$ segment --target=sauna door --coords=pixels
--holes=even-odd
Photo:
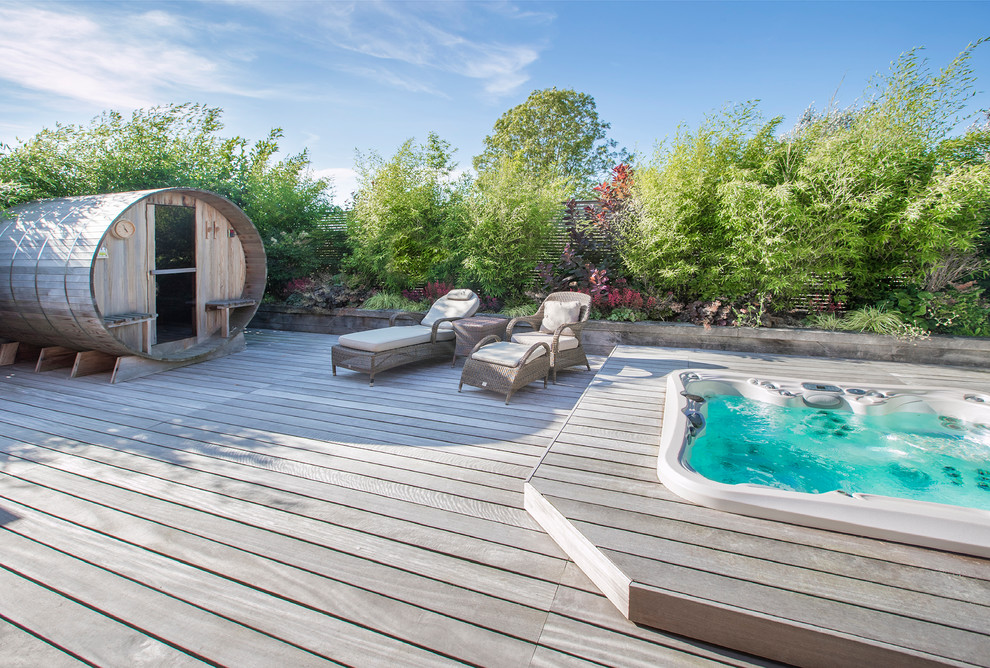
[[[155,204],[154,210],[155,244],[153,277],[155,281],[157,343],[161,343],[196,337],[196,208]]]

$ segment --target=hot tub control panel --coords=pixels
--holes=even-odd
[[[805,382],[801,384],[803,389],[818,392],[826,392],[843,393],[843,390],[839,387],[834,385]]]

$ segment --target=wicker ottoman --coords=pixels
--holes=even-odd
[[[477,343],[464,365],[458,389],[459,393],[465,384],[506,394],[505,404],[517,390],[542,377],[545,390],[550,369],[550,349],[546,343],[539,343],[529,346],[508,342],[500,342],[497,336],[489,336]]]

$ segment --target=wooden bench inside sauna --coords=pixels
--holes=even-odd
[[[37,372],[67,365],[74,376],[112,369],[114,382],[235,352],[244,348],[243,331],[261,302],[266,279],[266,259],[260,235],[243,211],[221,195],[194,189],[165,189],[43,200],[14,207],[0,214],[0,365],[33,360]]]

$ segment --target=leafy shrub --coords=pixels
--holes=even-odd
[[[623,321],[634,322],[647,319],[646,314],[641,310],[625,307],[619,307],[612,310],[610,314],[605,318],[610,321]]]
[[[280,298],[288,294],[285,289],[286,284],[296,278],[310,276],[323,267],[316,250],[320,242],[307,231],[297,232],[277,232],[265,240],[265,246],[268,262],[268,291]]]
[[[386,160],[376,153],[358,157],[359,189],[355,195],[353,212],[348,221],[348,235],[352,250],[344,262],[344,267],[393,292],[411,288],[432,279],[443,279],[457,273],[461,258],[461,241],[467,220],[465,199],[468,180],[453,180],[454,166],[450,145],[431,132],[426,145],[415,145],[413,138],[403,143],[394,156]]]
[[[538,311],[540,304],[535,302],[528,302],[524,303],[519,303],[505,306],[500,312],[500,314],[511,318],[520,317],[524,317],[533,315]]]
[[[627,308],[635,310],[642,310],[648,303],[651,298],[646,298],[639,292],[630,288],[619,285],[609,291],[605,299],[605,301],[610,309]]]
[[[331,309],[358,306],[371,296],[372,291],[360,279],[342,274],[332,275],[322,274],[314,278],[296,279],[288,283],[285,290],[289,293],[285,300],[287,305],[309,308]]]
[[[33,199],[31,189],[24,184],[11,181],[4,181],[0,176],[0,211],[20,203]],[[0,144],[0,151],[4,150],[4,146]]]
[[[591,317],[597,319],[604,319],[616,321],[635,321],[649,319],[646,310],[656,301],[652,298],[644,297],[641,293],[625,286],[625,282],[621,280],[605,293],[595,293],[586,289],[578,291],[588,294],[592,297]]]
[[[721,182],[744,162],[747,135],[754,126],[756,115],[754,104],[732,108],[720,116],[710,117],[694,134],[682,129],[672,141],[661,144],[649,164],[638,169],[634,186],[637,215],[629,220],[624,230],[622,257],[633,278],[647,287],[663,287],[681,294],[695,294],[707,297],[719,293],[724,278],[717,260],[730,245],[725,230],[718,225],[721,202],[718,195]]]
[[[564,192],[562,182],[542,179],[535,173],[526,170],[524,162],[517,157],[500,159],[487,170],[478,175],[469,199],[470,220],[464,244],[463,275],[467,281],[477,285],[487,294],[499,297],[520,293],[531,284],[533,271],[541,252],[549,240]]]
[[[847,313],[839,322],[840,329],[850,331],[869,332],[877,334],[892,336],[899,339],[907,340],[927,338],[928,333],[925,329],[906,322],[895,312],[872,306],[866,306]]]
[[[498,313],[503,306],[503,302],[498,298],[488,295],[479,295],[479,306],[478,313]]]
[[[454,289],[454,285],[436,281],[437,282],[427,283],[425,287],[415,290],[403,290],[401,295],[405,298],[415,302],[425,301],[430,304]]]
[[[662,297],[649,297],[646,302],[645,309],[648,319],[661,321],[675,319],[685,309],[685,304],[674,296],[673,292],[668,292]]]
[[[289,295],[306,292],[311,290],[315,287],[316,283],[313,278],[299,278],[288,281],[285,285],[282,291],[284,295]]]
[[[831,312],[811,313],[807,318],[806,322],[810,327],[823,330],[834,331],[841,328],[841,316]]]
[[[934,297],[933,293],[911,286],[907,286],[893,291],[884,299],[878,302],[877,307],[883,310],[896,313],[903,321],[930,331],[934,327],[929,320],[929,306]]]
[[[770,294],[765,294],[757,296],[755,295],[745,299],[739,305],[733,305],[733,314],[735,318],[734,325],[738,327],[751,327],[755,328],[768,326],[772,325],[770,316],[771,304]]]
[[[575,201],[571,200],[566,203],[565,222],[567,241],[559,259],[555,264],[543,262],[537,265],[538,282],[542,292],[546,293],[565,290],[575,290],[590,294],[593,298],[604,297],[608,292],[608,267],[601,236],[595,233],[596,218],[580,215]]]
[[[959,285],[950,285],[949,289],[936,293],[928,307],[928,313],[936,331],[956,335],[990,337],[990,301],[983,297],[984,290],[974,281]]]
[[[399,294],[387,292],[380,292],[371,296],[359,307],[363,309],[388,310],[396,310],[418,312],[429,310],[430,304],[423,301],[415,302],[404,297]]]
[[[274,128],[266,138],[251,145],[242,137],[220,138],[222,109],[187,103],[135,110],[129,119],[112,110],[93,119],[88,126],[58,125],[54,130],[46,129],[13,147],[0,147],[0,182],[8,205],[33,199],[170,187],[197,187],[223,194],[244,209],[265,237],[276,231],[308,230],[336,209],[330,202],[329,181],[311,178],[308,154],[304,151],[275,162],[283,131]]]
[[[732,324],[733,318],[732,303],[721,299],[707,301],[699,300],[685,304],[677,317],[678,321],[701,325],[707,330],[714,326],[726,326]]]
[[[990,128],[976,126],[961,137],[950,137],[974,85],[970,59],[975,44],[934,75],[913,51],[903,54],[887,76],[877,76],[861,105],[841,111],[808,112],[789,135],[776,136],[779,117],[763,122],[753,103],[737,106],[707,119],[695,133],[682,129],[672,141],[660,146],[651,163],[638,169],[633,187],[636,213],[623,228],[622,256],[632,279],[654,292],[661,288],[706,299],[728,296],[732,301],[751,293],[797,298],[812,285],[823,291],[851,293],[859,302],[873,303],[897,280],[917,281],[947,255],[972,253],[986,234],[987,201],[990,190]]]
[[[609,252],[618,252],[611,247],[621,232],[622,225],[634,214],[634,201],[633,197],[634,171],[632,167],[623,163],[613,167],[611,179],[603,182],[593,189],[597,194],[599,206],[597,211],[593,212],[598,228],[609,242]]]
[[[902,288],[892,293],[884,300],[879,303],[880,308],[896,313],[906,322],[926,330],[955,335],[976,336],[990,336],[990,304],[983,296],[983,289],[973,281],[960,284],[950,284],[946,289],[936,292],[932,292],[911,287]]]

